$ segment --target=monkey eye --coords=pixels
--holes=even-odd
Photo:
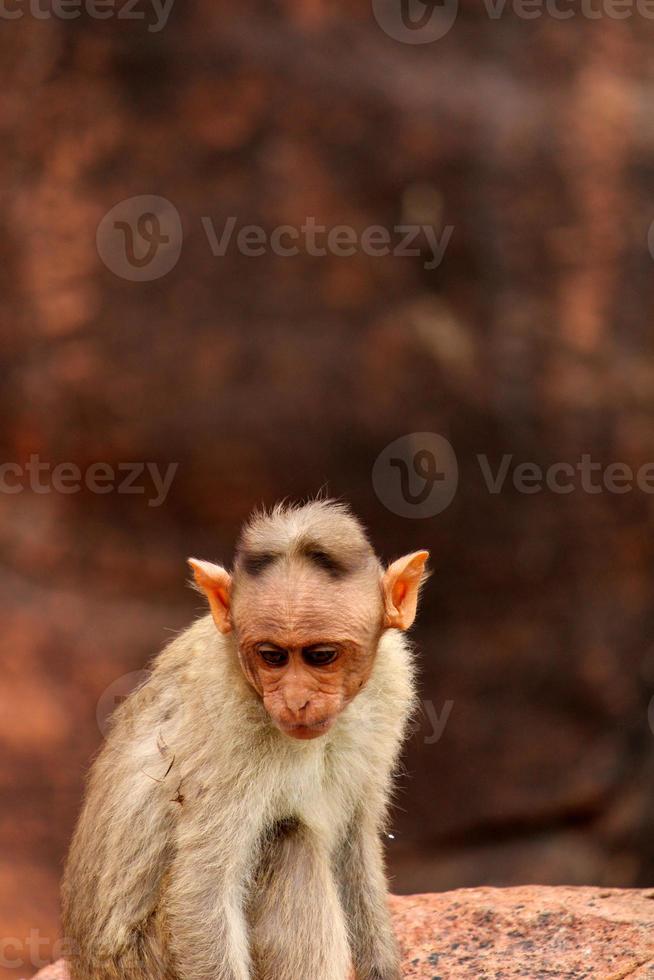
[[[258,648],[258,652],[264,662],[270,666],[277,667],[281,667],[286,665],[288,661],[288,655],[287,651],[268,643],[263,643]]]
[[[326,645],[305,648],[302,653],[303,658],[308,665],[320,667],[330,664],[338,657],[338,649],[334,647]]]

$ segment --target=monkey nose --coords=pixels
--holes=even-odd
[[[297,717],[301,717],[309,707],[310,701],[303,692],[299,692],[296,694],[291,694],[286,696],[286,703],[289,710]]]

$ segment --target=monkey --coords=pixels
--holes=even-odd
[[[350,980],[400,980],[400,956],[387,905],[388,888],[382,842],[398,756],[416,700],[414,655],[405,635],[415,620],[420,589],[426,577],[427,551],[416,551],[382,567],[361,523],[343,502],[322,498],[255,512],[239,534],[232,571],[204,560],[189,559],[195,586],[208,600],[209,610],[157,656],[148,679],[115,710],[108,738],[90,772],[85,800],[69,851],[62,884],[63,925],[70,950],[71,980]]]

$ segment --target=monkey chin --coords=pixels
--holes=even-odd
[[[312,740],[325,734],[332,726],[334,718],[328,718],[319,722],[309,725],[296,724],[288,725],[276,722],[277,726],[283,734],[297,740]]]

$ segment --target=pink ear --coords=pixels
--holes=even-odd
[[[387,569],[382,579],[385,609],[384,627],[406,630],[413,624],[416,614],[420,587],[426,576],[425,565],[430,553],[423,550],[402,557],[391,564]]]
[[[232,625],[230,612],[232,579],[230,574],[221,566],[197,559],[189,558],[188,562],[194,573],[194,578],[198,589],[206,595],[216,625],[220,632],[226,634],[232,630]]]

